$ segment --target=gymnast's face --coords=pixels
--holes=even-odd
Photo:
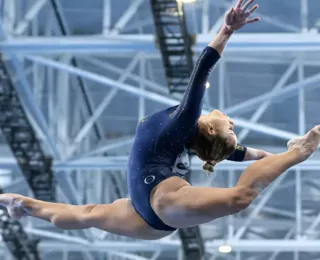
[[[206,129],[210,135],[214,135],[218,134],[222,137],[226,139],[229,144],[235,147],[236,147],[237,143],[237,138],[234,132],[234,123],[230,118],[220,111],[219,110],[215,110],[210,113],[206,115],[203,116],[205,121],[208,126]]]

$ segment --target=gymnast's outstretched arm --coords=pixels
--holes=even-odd
[[[173,114],[173,116],[183,118],[185,126],[189,125],[192,126],[196,125],[201,114],[206,85],[209,76],[215,64],[217,63],[234,31],[240,28],[245,24],[257,22],[261,18],[248,18],[248,16],[254,12],[258,7],[258,4],[249,9],[248,8],[255,0],[249,0],[243,5],[243,9],[232,7],[226,15],[226,22],[220,31],[202,52],[195,65],[182,100],[179,106]],[[239,0],[240,6],[242,6],[244,0]]]

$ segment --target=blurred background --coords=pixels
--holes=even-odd
[[[126,183],[126,166],[137,123],[144,117],[167,107],[178,104],[199,54],[222,26],[224,14],[236,1],[222,0],[51,0],[0,0],[0,125],[1,129],[0,148],[0,192],[18,193],[44,200],[75,204],[96,203],[109,203],[128,194]],[[188,259],[233,260],[307,260],[320,259],[320,170],[319,154],[315,154],[312,158],[284,174],[262,193],[246,211],[193,228],[182,230],[158,241],[140,241],[117,236],[93,229],[78,231],[62,231],[45,222],[29,218],[18,222],[10,220],[5,211],[0,210],[0,259],[36,259],[141,260]],[[285,151],[287,140],[305,132],[320,122],[320,38],[318,31],[320,24],[320,2],[316,0],[256,0],[260,7],[256,13],[262,19],[259,23],[248,25],[233,36],[222,58],[209,78],[204,104],[204,113],[218,108],[234,119],[239,140],[242,144],[275,153]],[[200,186],[229,187],[235,184],[240,174],[250,164],[222,162],[210,178],[203,172],[201,162],[194,157],[192,161],[191,183]]]

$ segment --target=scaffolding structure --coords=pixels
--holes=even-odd
[[[40,143],[36,136],[35,132],[24,110],[18,94],[13,85],[8,72],[3,61],[0,59],[0,83],[1,87],[0,94],[0,109],[1,113],[0,122],[0,127],[5,138],[12,151],[23,174],[26,180],[34,194],[35,198],[46,201],[54,202],[56,193],[55,186],[55,181],[52,169],[52,158],[45,156]]]
[[[184,6],[183,2],[178,2],[174,0],[150,0],[156,31],[156,37],[159,48],[161,51],[163,63],[170,93],[184,93],[193,69],[193,64],[192,41],[191,36],[188,32],[185,19]]]
[[[166,87],[166,72],[163,67],[161,51],[157,48],[150,0],[103,0],[99,6],[92,2],[76,1],[78,6],[73,6],[71,1],[57,1],[59,14],[69,27],[68,33],[61,33],[54,6],[50,0],[0,0],[1,11],[0,28],[1,39],[0,48],[3,58],[12,68],[12,79],[20,88],[19,95],[36,134],[47,154],[54,158],[53,167],[59,190],[58,200],[75,204],[92,203],[109,203],[120,196],[127,196],[126,179],[126,165],[134,133],[134,125],[147,114],[179,103],[181,93],[170,94]],[[318,70],[320,65],[320,38],[315,23],[311,24],[311,17],[317,20],[313,11],[315,3],[302,0],[294,2],[297,20],[293,22],[272,14],[265,14],[261,5],[260,15],[263,21],[260,25],[234,35],[210,80],[214,87],[207,90],[204,114],[215,107],[221,109],[232,117],[239,130],[238,136],[240,141],[274,153],[284,151],[286,141],[304,133],[317,122],[320,75]],[[320,242],[319,238],[320,210],[318,199],[320,192],[320,159],[318,153],[311,159],[293,168],[275,181],[245,212],[202,225],[200,229],[208,259],[236,259],[265,260],[285,259],[305,260],[320,259]],[[46,259],[133,259],[137,260],[156,259],[182,259],[181,242],[177,233],[157,241],[136,241],[93,230],[65,233],[46,224],[31,221],[24,231],[40,240],[36,247]],[[223,15],[231,4],[228,0],[216,1],[203,0],[186,7],[186,22],[197,34],[193,50],[196,56],[205,47],[222,25]],[[194,157],[192,164],[193,175],[191,181],[196,185],[232,187],[238,176],[250,163],[222,162],[214,175],[205,179],[200,176],[201,162]],[[7,169],[17,172],[17,162],[11,153],[3,152],[7,146],[4,142],[0,147],[0,168]],[[92,105],[89,113],[78,79],[85,84],[86,94]],[[219,246],[228,244],[232,247],[232,253],[225,255],[218,252]],[[111,137],[97,142],[97,130],[102,137],[107,132]],[[6,255],[6,244],[0,244],[0,255]],[[280,116],[279,110],[288,118],[274,119]],[[269,113],[275,106],[278,110],[273,113]],[[288,7],[284,4],[276,10]]]

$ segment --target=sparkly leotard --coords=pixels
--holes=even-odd
[[[173,176],[183,177],[187,172],[190,165],[189,155],[185,147],[192,139],[198,131],[197,122],[201,114],[203,99],[209,74],[220,57],[219,53],[214,49],[210,47],[206,47],[201,54],[198,60],[183,98],[179,106],[174,106],[156,113],[143,119],[139,124],[136,130],[136,136],[129,159],[128,168],[128,182],[129,192],[133,205],[140,216],[152,227],[158,230],[163,230],[172,231],[176,229],[166,225],[161,220],[155,213],[151,207],[149,199],[152,189],[161,182],[166,179]],[[238,161],[242,161],[246,147],[239,146],[237,150],[229,159]]]

